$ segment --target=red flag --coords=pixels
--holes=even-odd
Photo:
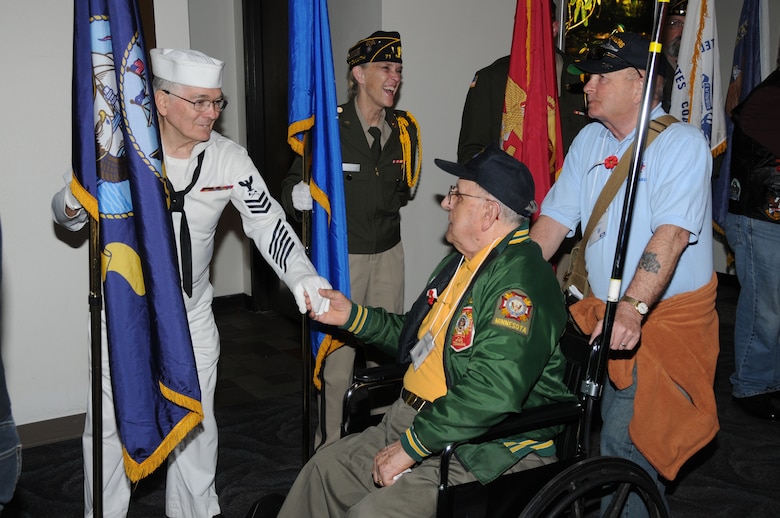
[[[527,165],[535,181],[535,199],[538,205],[547,193],[563,163],[563,150],[558,102],[556,65],[552,31],[552,22],[549,0],[518,0],[516,14],[502,122],[502,141],[504,150]]]

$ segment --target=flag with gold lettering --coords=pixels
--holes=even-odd
[[[714,158],[726,150],[726,126],[723,106],[715,6],[711,0],[689,0],[681,40],[671,99],[670,114],[701,129],[709,143]]]

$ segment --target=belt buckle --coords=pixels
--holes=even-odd
[[[404,402],[413,408],[418,412],[424,408],[428,402],[428,401],[405,389],[403,389],[403,396]]]

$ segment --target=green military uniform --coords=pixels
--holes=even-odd
[[[418,175],[419,127],[411,114],[401,110],[385,109],[385,123],[390,128],[389,135],[384,141],[379,161],[375,162],[356,108],[356,101],[353,99],[340,107],[339,127],[343,167],[351,289],[351,296],[356,303],[376,305],[398,313],[403,310],[404,288],[404,254],[401,242],[400,210],[407,202]],[[320,377],[322,382],[320,422],[316,432],[315,445],[327,445],[339,438],[342,415],[342,398],[352,381],[355,350],[350,344],[328,354],[323,364]],[[295,161],[282,185],[281,203],[289,215],[300,220],[301,214],[292,206],[291,189],[303,179],[300,156]],[[368,361],[375,363],[384,359],[373,357],[371,352],[367,350]]]
[[[409,200],[410,188],[407,170],[413,177],[416,163],[406,163],[417,156],[419,130],[412,116],[405,111],[386,109],[385,119],[391,130],[391,134],[383,146],[379,163],[375,164],[371,154],[371,150],[357,114],[354,99],[339,107],[339,128],[342,154],[348,240],[348,250],[350,254],[375,254],[388,250],[400,242],[400,209]],[[282,204],[289,215],[300,221],[301,214],[293,208],[291,196],[292,188],[302,180],[301,160],[299,156],[282,182]],[[406,125],[410,148],[405,161],[401,141],[401,124]]]
[[[351,515],[368,516],[381,506],[381,516],[428,516],[435,505],[437,455],[447,443],[475,437],[514,412],[572,398],[562,380],[566,362],[557,344],[567,318],[559,287],[550,266],[544,260],[538,246],[527,238],[529,224],[525,223],[502,240],[482,263],[480,270],[459,301],[448,326],[443,360],[448,392],[418,413],[399,399],[378,427],[372,427],[362,434],[348,437],[320,451],[310,460],[296,479],[280,516],[328,515],[341,516],[350,508]],[[407,315],[390,314],[385,310],[354,305],[344,327],[361,339],[407,359],[419,325],[433,302],[427,300],[433,285],[441,292],[455,272],[462,256],[456,252],[440,263],[423,294]],[[463,445],[457,450],[456,477],[487,483],[507,471],[550,462],[555,451],[551,441],[559,430],[547,429],[481,445]],[[420,463],[391,486],[376,489],[371,481],[371,466],[377,450],[400,439],[405,451]]]
[[[463,163],[491,143],[500,143],[502,118],[506,85],[509,68],[510,56],[504,56],[488,66],[478,71],[473,80],[465,101],[458,144],[458,161]],[[559,106],[564,154],[577,134],[589,121],[587,117],[582,83],[578,77],[567,72],[568,65],[574,63],[574,58],[558,51],[557,56],[563,59],[563,69],[559,86]]]

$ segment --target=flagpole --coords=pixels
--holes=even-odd
[[[91,335],[91,381],[92,419],[93,506],[92,510],[94,518],[102,518],[103,514],[102,439],[102,353],[102,297],[100,260],[99,223],[91,214],[89,219],[90,231],[89,260],[89,302]]]
[[[565,5],[561,5],[559,9],[560,13],[556,17],[556,13],[551,13],[551,18],[558,21],[559,25],[559,28],[555,43],[558,50],[564,51],[565,47],[566,26],[567,10]],[[565,0],[561,3],[565,4]]]
[[[606,374],[610,348],[610,340],[620,293],[624,268],[624,259],[627,252],[629,235],[635,197],[646,139],[648,131],[658,57],[661,52],[661,36],[662,22],[669,0],[656,0],[655,15],[643,89],[643,95],[634,139],[635,145],[631,158],[626,191],[617,239],[617,243],[606,304],[602,333],[594,343],[594,348],[598,347],[598,353],[592,356],[586,371],[586,378],[581,389],[592,397],[587,398],[584,430],[590,430],[594,402],[600,397]]]
[[[329,281],[334,288],[349,296],[348,256],[341,156],[333,63],[326,0],[289,0],[290,38],[290,78],[288,88],[289,121],[288,140],[293,149],[302,159],[301,179],[308,185],[316,184],[317,218],[313,217],[313,210],[303,211],[301,240],[318,273]],[[304,431],[304,461],[312,450],[309,407],[312,393],[315,348],[319,347],[323,332],[304,316],[302,343]],[[317,160],[311,159],[316,145]]]
[[[307,462],[311,455],[310,415],[311,388],[313,371],[310,324],[308,315],[302,315],[302,334],[301,341],[302,369],[303,427],[303,442],[302,446],[303,464]],[[308,185],[311,180],[311,132],[307,131],[303,133],[302,174],[302,180]],[[312,237],[311,226],[312,210],[304,210],[302,220],[302,240],[307,256],[311,257],[311,245]]]

